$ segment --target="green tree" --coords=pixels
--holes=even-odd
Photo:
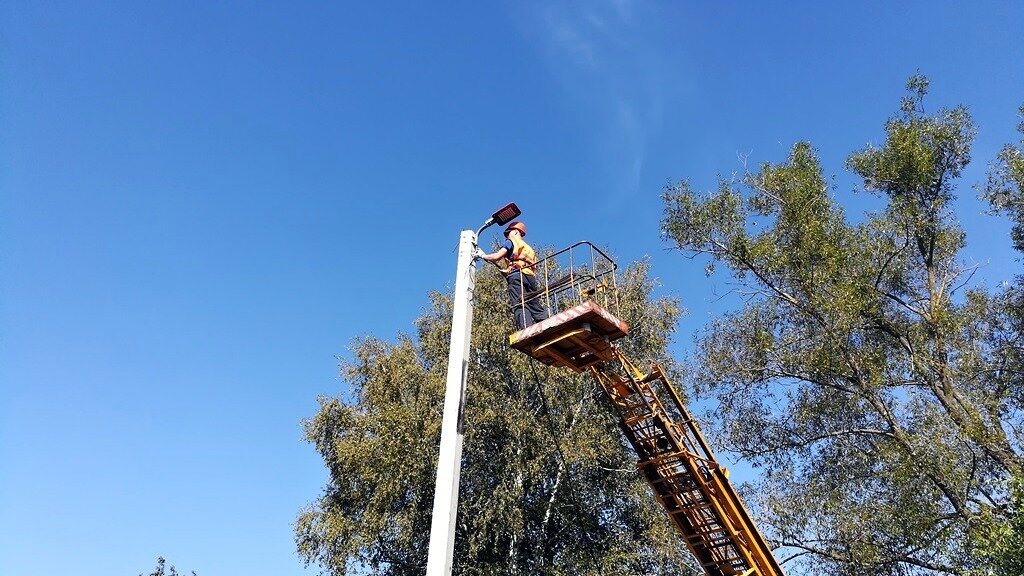
[[[625,445],[609,408],[588,376],[539,365],[506,345],[513,326],[502,277],[489,267],[477,279],[454,573],[465,575],[689,574],[689,556],[635,468],[635,457]],[[353,360],[340,369],[350,391],[342,398],[321,397],[319,414],[304,422],[306,436],[324,458],[330,478],[322,496],[299,515],[295,526],[298,554],[333,574],[423,575],[426,562],[450,330],[451,300],[447,294],[432,294],[430,308],[417,322],[416,336],[401,336],[394,345],[370,337],[355,344]],[[636,357],[654,359],[671,366],[664,349],[681,309],[670,299],[652,300],[646,263],[628,268],[620,278],[621,315],[634,329],[623,345]]]
[[[979,576],[997,575],[1002,576],[1024,576],[1024,478],[1017,476],[1010,481],[1010,500],[1008,512],[1002,518],[990,514],[982,517],[975,537],[975,548],[980,552],[981,562],[975,573]]]
[[[975,128],[965,107],[925,113],[926,78],[911,77],[899,113],[885,124],[886,140],[881,147],[870,146],[850,156],[846,166],[863,179],[863,190],[883,198],[886,207],[851,224],[833,197],[814,148],[806,143],[795,144],[786,162],[766,165],[738,181],[723,181],[715,193],[698,194],[685,182],[666,188],[663,232],[676,248],[727,268],[745,297],[742,307],[711,323],[699,338],[694,383],[698,393],[718,399],[715,429],[721,442],[763,470],[763,480],[751,490],[769,536],[793,551],[790,572],[852,575],[964,574],[985,562],[975,544],[985,517],[1004,523],[1009,517],[1007,481],[1024,467],[1021,445],[1021,382],[1005,372],[1003,346],[1017,337],[999,297],[969,285],[974,270],[957,259],[966,239],[951,209],[957,180],[969,160]]]
[[[984,516],[975,545],[985,562],[978,573],[1017,576],[1024,576],[1024,476],[1018,471],[1009,486],[1010,503],[1004,514],[992,514]],[[992,376],[1002,379],[1004,386],[1016,392],[1016,403],[1011,406],[1018,412],[1024,409],[1024,397],[1020,381],[1024,375],[1024,279],[1018,277],[1016,282],[1007,286],[995,301],[999,314],[989,337],[994,341],[1001,370]],[[1019,146],[1006,145],[990,167],[988,180],[984,186],[982,197],[989,202],[994,212],[1008,215],[1013,223],[1011,234],[1015,249],[1024,252],[1024,139]],[[1018,126],[1018,130],[1024,135],[1024,120]],[[1019,112],[1024,119],[1024,105]]]
[[[1015,250],[1024,251],[1024,139],[1019,146],[1006,145],[999,154],[996,160],[990,167],[988,180],[983,188],[983,196],[991,205],[995,212],[1007,214],[1015,224],[1011,232]],[[1019,113],[1022,119],[1017,130],[1024,134],[1024,106],[1020,106]]]

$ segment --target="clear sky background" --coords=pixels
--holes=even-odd
[[[318,497],[326,476],[314,449],[302,440],[300,420],[316,413],[316,395],[343,391],[336,367],[354,338],[370,334],[393,341],[428,306],[427,291],[449,289],[460,229],[477,228],[492,210],[513,199],[523,208],[532,241],[559,246],[586,238],[611,249],[623,264],[650,255],[654,273],[691,313],[681,321],[675,351],[683,358],[692,348],[691,336],[712,316],[729,308],[727,278],[704,278],[701,265],[668,251],[658,232],[663,185],[685,178],[703,190],[748,165],[782,161],[795,140],[813,142],[852,217],[871,205],[842,168],[846,155],[882,138],[884,121],[896,112],[907,76],[919,70],[933,81],[928,109],[965,103],[980,127],[972,165],[961,182],[958,216],[969,232],[965,261],[987,263],[980,279],[993,285],[1021,272],[1002,220],[983,215],[973,187],[1002,145],[1019,140],[1016,111],[1024,99],[1024,2],[646,2],[629,0],[426,3],[422,2],[8,2],[0,3],[0,575],[136,575],[152,568],[158,555],[201,575],[308,575],[294,551],[291,525],[300,508]]]

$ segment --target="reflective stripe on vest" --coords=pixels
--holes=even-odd
[[[513,244],[513,252],[508,257],[513,269],[520,269],[524,274],[535,275],[534,265],[536,264],[536,256],[534,250],[520,238],[510,238]]]

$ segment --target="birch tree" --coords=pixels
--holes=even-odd
[[[609,408],[588,376],[532,364],[528,357],[507,347],[507,335],[514,330],[503,280],[491,267],[478,273],[468,384],[465,435],[453,571],[460,575],[610,575],[691,574],[688,553],[635,469],[635,456],[626,448]],[[306,436],[323,458],[330,475],[322,495],[297,517],[295,529],[298,554],[332,574],[423,575],[426,563],[452,308],[450,294],[432,293],[429,308],[416,322],[416,334],[400,336],[394,344],[370,337],[355,343],[352,359],[340,366],[345,388],[337,397],[321,397],[319,412],[304,423]],[[620,278],[622,316],[634,330],[624,345],[632,355],[671,364],[664,351],[681,310],[674,300],[652,298],[653,283],[644,264],[630,267]]]

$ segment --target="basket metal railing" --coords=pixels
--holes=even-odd
[[[617,265],[611,257],[589,241],[580,241],[563,249],[547,254],[532,266],[538,283],[538,289],[531,292],[525,291],[520,274],[520,300],[511,306],[511,312],[535,300],[541,301],[550,316],[591,300],[614,315],[618,315],[618,294],[616,280]]]

